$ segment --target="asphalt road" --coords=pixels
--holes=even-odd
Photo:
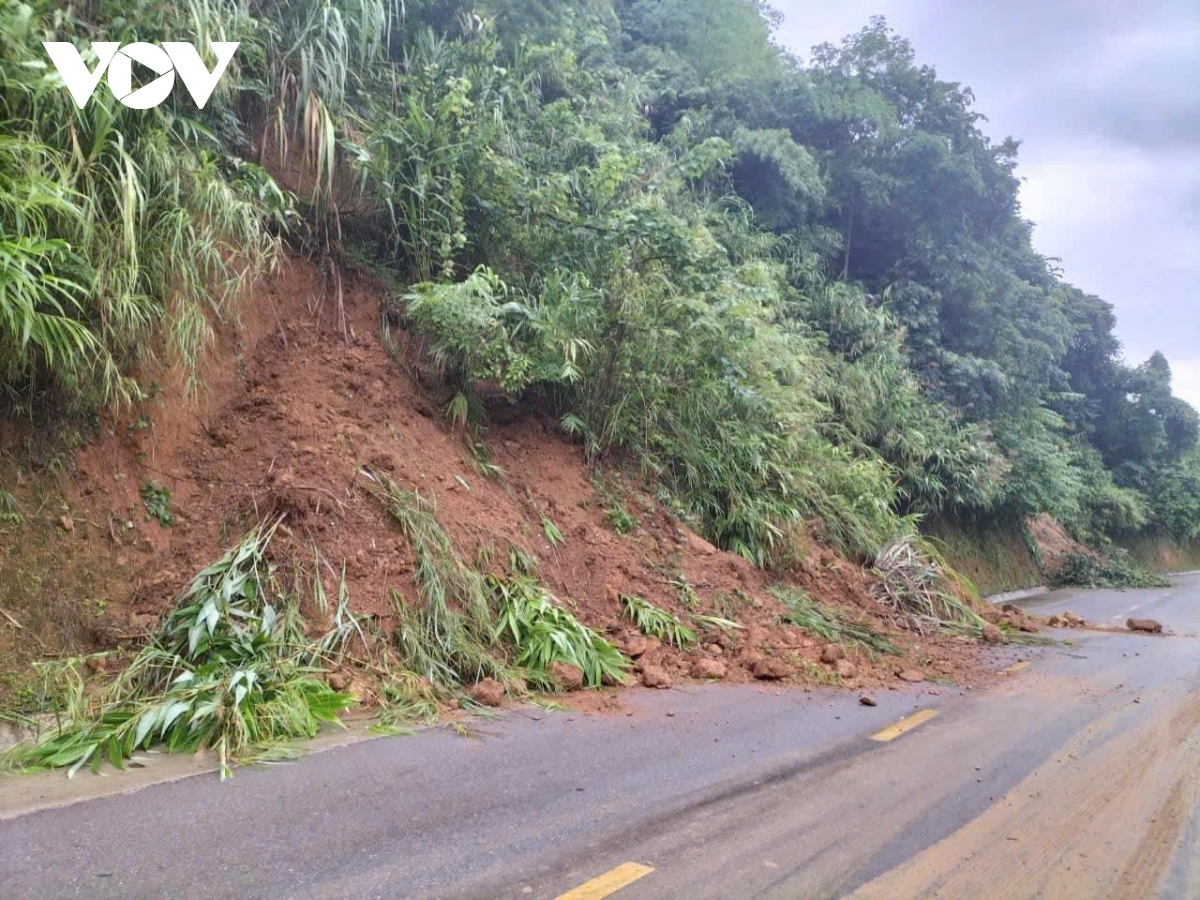
[[[877,693],[873,709],[840,692],[717,687],[631,695],[631,715],[584,715],[528,709],[477,724],[476,739],[438,730],[331,749],[290,764],[241,770],[225,785],[208,775],[0,819],[0,897],[240,898],[557,897],[607,874],[577,897],[599,897],[636,877],[617,898],[981,898],[1200,898],[1200,576],[1186,576],[1172,590],[1055,594],[1028,601],[1039,612],[1071,611],[1113,625],[1130,615],[1158,617],[1175,635],[1062,632],[1073,644],[999,653],[996,667],[1018,666],[994,687],[977,692],[932,685]],[[871,739],[905,718],[912,727],[887,742]],[[31,789],[0,782],[3,794]]]

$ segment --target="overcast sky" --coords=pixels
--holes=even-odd
[[[995,140],[1011,135],[1023,141],[1019,158],[1024,216],[1037,223],[1034,238],[1040,252],[1061,259],[1067,280],[1115,305],[1126,358],[1139,363],[1160,348],[1172,363],[1176,392],[1200,408],[1200,0],[850,0],[774,0],[786,17],[779,36],[783,43],[806,60],[813,45],[859,31],[872,15],[883,14],[897,32],[913,41],[919,62],[933,64],[942,78],[972,87],[977,109],[989,119],[982,127]]]

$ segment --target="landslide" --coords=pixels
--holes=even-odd
[[[343,572],[351,609],[387,632],[396,625],[392,590],[411,605],[423,602],[414,584],[414,551],[365,486],[363,469],[378,471],[434,504],[436,517],[464,560],[501,560],[515,547],[535,560],[541,581],[582,620],[637,658],[635,672],[659,686],[698,676],[741,682],[757,676],[862,687],[912,680],[914,671],[931,680],[964,683],[979,676],[981,648],[965,637],[897,631],[899,620],[872,595],[869,573],[800,533],[786,573],[769,573],[710,545],[671,515],[632,471],[589,469],[580,448],[536,410],[506,403],[493,408],[481,434],[452,426],[444,415],[447,394],[422,376],[422,345],[398,325],[387,289],[369,273],[348,272],[335,284],[317,264],[293,255],[245,302],[240,323],[228,326],[207,363],[203,388],[197,397],[165,375],[158,396],[121,417],[106,419],[47,490],[47,476],[14,480],[28,514],[24,525],[5,534],[1,606],[16,625],[0,622],[0,656],[8,660],[0,687],[8,704],[24,689],[33,658],[139,646],[192,578],[255,524],[283,517],[274,552],[320,578],[333,596]],[[889,636],[900,654],[871,657],[853,649],[849,663],[825,652],[830,642],[779,620],[784,609],[772,590],[780,585]],[[623,610],[623,597],[636,596],[683,619],[698,612],[738,621],[742,630],[706,634],[688,651],[641,640]],[[636,523],[626,535],[614,530],[609,513],[620,502]],[[154,499],[165,501],[169,518],[150,514]]]

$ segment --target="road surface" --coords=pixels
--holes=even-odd
[[[879,706],[869,709],[845,692],[716,687],[631,694],[632,714],[593,716],[525,709],[479,725],[475,740],[440,730],[329,749],[291,764],[241,770],[230,783],[206,774],[61,807],[21,813],[46,782],[0,782],[0,896],[7,898],[552,898],[834,898],[1198,898],[1200,892],[1200,576],[1185,576],[1170,590],[1052,594],[1027,602],[1039,612],[1071,611],[1113,625],[1131,614],[1159,618],[1175,635],[1063,632],[1074,644],[1001,652],[996,665],[1012,668],[996,687],[977,692],[932,685],[875,693]],[[71,784],[92,791],[84,775]]]

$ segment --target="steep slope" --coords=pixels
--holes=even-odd
[[[242,318],[209,362],[206,387],[194,401],[172,386],[121,422],[111,421],[77,454],[77,472],[63,485],[67,510],[47,537],[67,571],[82,566],[94,582],[89,595],[103,599],[83,635],[57,635],[49,606],[63,597],[11,591],[4,608],[43,627],[47,651],[135,644],[192,578],[249,528],[264,520],[284,517],[274,554],[320,575],[332,595],[343,567],[352,610],[373,617],[386,632],[394,619],[391,590],[416,605],[412,549],[364,486],[363,465],[381,472],[435,504],[437,518],[462,557],[497,571],[512,546],[537,559],[539,577],[585,622],[630,648],[635,630],[622,613],[623,596],[636,596],[683,617],[699,612],[735,619],[746,628],[729,635],[714,632],[688,652],[651,645],[637,665],[661,667],[669,679],[687,678],[700,658],[720,661],[729,680],[748,680],[764,655],[781,660],[784,676],[868,685],[914,668],[931,677],[971,678],[975,660],[974,644],[944,636],[921,637],[919,648],[899,637],[904,657],[857,658],[839,671],[818,662],[826,642],[779,622],[781,603],[767,590],[781,578],[711,546],[673,518],[633,477],[588,470],[581,451],[554,424],[525,408],[496,409],[482,439],[450,426],[443,415],[445,397],[419,377],[420,346],[403,330],[392,327],[390,344],[380,337],[388,303],[385,289],[368,274],[350,274],[337,293],[314,264],[292,256],[277,275],[260,285]],[[869,576],[833,552],[801,537],[788,582],[814,599],[887,631],[893,624],[871,593]],[[620,501],[632,518],[630,532],[618,535],[606,515]],[[170,525],[147,514],[153,499],[166,500]],[[494,468],[489,478],[479,463],[481,441]]]

